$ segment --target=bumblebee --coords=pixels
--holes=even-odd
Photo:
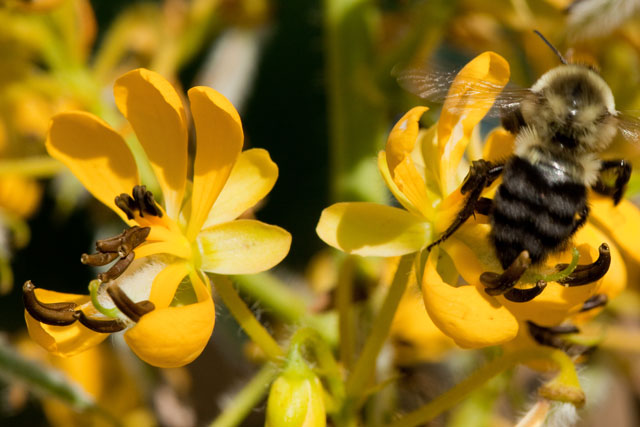
[[[631,174],[631,165],[623,159],[603,160],[598,155],[610,145],[620,128],[624,136],[636,136],[637,123],[616,111],[612,91],[597,71],[587,66],[568,63],[562,56],[541,34],[537,33],[558,56],[563,64],[544,73],[530,89],[505,88],[496,100],[495,106],[504,128],[515,135],[514,153],[503,162],[497,163],[482,160],[474,161],[460,191],[466,196],[463,207],[452,223],[428,249],[445,241],[471,216],[477,213],[488,215],[491,228],[489,237],[497,257],[503,268],[503,273],[485,272],[479,278],[489,295],[502,295],[511,301],[526,302],[540,294],[547,284],[541,280],[533,287],[525,289],[514,286],[529,267],[541,264],[552,254],[566,249],[576,231],[586,223],[589,213],[587,197],[589,189],[612,198],[614,205],[619,203]],[[438,98],[452,74],[412,71],[399,75],[400,83],[420,96],[433,100]],[[570,287],[594,282],[604,276],[610,265],[609,248],[604,243],[600,246],[598,259],[592,264],[579,266],[561,282]],[[502,181],[493,200],[481,196],[482,192],[502,175]],[[605,304],[607,296],[597,295],[585,303],[585,309]],[[492,85],[486,83],[489,94]],[[613,180],[604,179],[613,175]]]

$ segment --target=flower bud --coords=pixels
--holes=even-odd
[[[274,382],[271,387],[267,404],[266,427],[313,427],[326,425],[326,414],[324,402],[324,392],[319,378],[305,365],[289,366]]]

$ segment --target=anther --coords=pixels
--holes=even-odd
[[[35,319],[43,323],[56,326],[64,326],[73,324],[76,320],[73,315],[76,303],[63,303],[49,304],[41,303],[37,298],[35,294],[35,287],[31,281],[27,281],[23,286],[23,302],[28,313]]]
[[[539,280],[534,287],[525,289],[513,288],[504,293],[504,297],[509,301],[521,303],[530,301],[542,293],[542,292],[546,287],[547,283],[543,280]]]
[[[608,296],[605,294],[596,294],[588,299],[583,305],[579,312],[589,311],[596,308],[605,306],[608,302]]]
[[[123,258],[128,256],[130,252],[145,241],[151,231],[151,227],[145,227],[143,228],[136,226],[126,230],[123,234],[121,245],[117,248],[118,255]]]
[[[156,308],[153,303],[149,301],[143,301],[139,303],[136,303],[129,298],[124,291],[123,291],[116,285],[114,284],[107,287],[107,291],[117,308],[134,322],[138,322],[142,316]]]
[[[115,197],[115,202],[116,206],[122,210],[126,215],[129,220],[134,219],[134,214],[135,204],[133,199],[127,193],[123,193]]]
[[[155,201],[152,192],[148,191],[144,185],[136,185],[132,191],[132,197],[124,192],[115,198],[115,205],[125,213],[128,219],[134,219],[136,210],[139,214],[143,218],[145,213],[154,216],[162,217],[162,212]]]
[[[562,279],[557,282],[569,286],[579,286],[588,284],[596,281],[602,278],[607,272],[610,266],[611,261],[610,250],[607,244],[603,243],[599,248],[599,256],[597,260],[591,264],[585,265],[580,265],[569,275]],[[559,268],[563,265],[559,265],[555,268]]]
[[[144,195],[144,211],[152,216],[156,216],[161,217],[162,215],[162,211],[158,207],[154,199],[153,195],[150,191],[146,191]]]
[[[522,276],[531,263],[531,260],[528,251],[522,251],[519,255],[505,271],[501,274],[490,272],[485,272],[481,274],[480,279],[481,283],[486,287],[485,292],[490,295],[494,296],[502,294],[513,288],[518,281]]]
[[[145,206],[144,201],[146,191],[146,186],[142,185],[138,185],[133,188],[132,194],[136,209],[138,210],[141,217],[144,217]]]
[[[579,332],[579,329],[572,325],[563,325],[549,328],[540,326],[530,321],[527,321],[529,332],[536,342],[542,345],[560,349],[564,351],[571,356],[576,356],[584,354],[595,349],[595,347],[586,346],[578,344],[572,343],[561,336]]]
[[[101,252],[93,254],[81,254],[81,262],[86,265],[97,266],[103,266],[113,261],[118,257],[118,253],[112,252]]]
[[[107,271],[98,275],[99,280],[104,283],[111,281],[117,278],[127,269],[134,259],[135,255],[133,251],[124,258],[122,258],[118,261]]]
[[[87,316],[80,310],[74,312],[74,316],[81,324],[90,329],[96,332],[103,333],[111,333],[118,332],[124,329],[125,325],[118,319],[108,319],[104,320],[92,318]]]
[[[129,229],[125,230],[120,234],[116,236],[105,239],[99,240],[96,243],[96,250],[100,252],[110,252],[117,253],[118,249],[122,243],[125,237],[127,232],[137,227],[138,226],[134,226]]]

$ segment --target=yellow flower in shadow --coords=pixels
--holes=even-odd
[[[50,351],[62,355],[75,354],[103,340],[109,332],[126,327],[125,340],[140,358],[155,366],[172,367],[189,363],[202,352],[213,330],[215,314],[207,272],[222,274],[248,274],[267,270],[282,260],[289,251],[291,236],[286,230],[254,220],[236,219],[246,210],[263,198],[272,188],[279,172],[265,150],[253,149],[242,152],[243,132],[238,113],[228,100],[210,87],[193,87],[188,94],[197,137],[192,181],[188,179],[188,128],[186,112],[180,97],[171,84],[158,74],[143,68],[125,74],[116,81],[114,91],[117,106],[130,123],[148,158],[162,193],[163,206],[159,206],[151,193],[141,186],[135,161],[123,137],[98,117],[84,112],[69,112],[54,116],[45,145],[51,156],[63,162],[95,197],[113,210],[131,227],[118,236],[97,242],[98,253],[81,257],[86,265],[105,265],[120,258],[108,271],[98,276],[97,290],[90,296],[70,295],[35,289],[33,304],[73,302],[71,307],[50,306],[36,321],[33,309],[25,314],[31,336]],[[25,287],[25,299],[34,289],[29,283]],[[187,276],[192,284],[185,289],[183,281]],[[63,324],[55,323],[53,317],[62,318]]]

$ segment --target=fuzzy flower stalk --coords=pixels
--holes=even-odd
[[[162,194],[153,194],[141,183],[134,158],[123,137],[98,117],[84,112],[66,112],[53,117],[46,143],[49,154],[67,166],[92,195],[119,215],[128,227],[120,235],[97,241],[95,254],[82,254],[81,263],[93,266],[113,265],[90,284],[90,295],[76,295],[38,289],[29,281],[24,286],[25,316],[31,337],[50,352],[64,356],[76,354],[96,345],[112,333],[123,330],[126,342],[142,360],[159,367],[182,366],[192,361],[202,352],[213,331],[215,314],[208,272],[220,275],[255,273],[269,269],[281,261],[289,251],[291,236],[284,229],[255,220],[237,218],[268,194],[277,179],[278,170],[265,150],[253,149],[242,152],[243,132],[239,115],[231,103],[219,93],[207,86],[189,89],[188,96],[197,138],[192,179],[188,178],[189,169],[187,113],[180,96],[173,86],[159,74],[145,69],[138,69],[122,75],[115,83],[114,92],[117,107],[126,118],[143,148]]]

